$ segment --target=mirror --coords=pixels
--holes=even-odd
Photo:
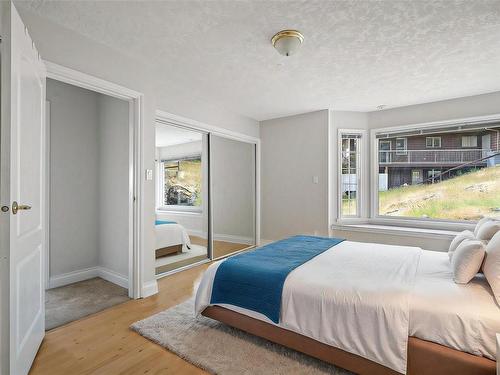
[[[203,132],[179,127],[162,123],[156,123],[155,161],[156,173],[156,200],[155,243],[156,274],[162,274],[203,260],[208,259],[208,134]]]
[[[221,257],[255,246],[255,217],[256,171],[255,144],[217,136],[210,134],[210,162],[212,226],[212,250],[214,259]]]

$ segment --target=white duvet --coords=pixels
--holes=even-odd
[[[182,225],[175,223],[171,224],[167,224],[155,225],[155,231],[156,245],[155,249],[178,245],[180,244],[188,246],[186,247],[191,247],[190,239],[188,234],[186,230]]]
[[[422,252],[421,248],[384,245],[344,241],[321,254],[292,271],[285,282],[282,297],[281,316],[279,326],[379,363],[401,373],[406,373],[406,356],[409,327],[409,311],[410,295],[415,283],[415,277]],[[196,313],[200,313],[210,304],[211,288],[219,262],[210,266],[204,275],[197,293],[195,307]],[[273,324],[270,320],[261,314],[233,306],[221,305],[231,309]]]

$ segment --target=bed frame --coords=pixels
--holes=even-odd
[[[359,356],[325,344],[299,334],[227,309],[219,306],[209,306],[201,314],[208,317],[244,331],[300,352],[361,375],[399,375],[399,373],[384,366]],[[425,375],[429,374],[450,375],[496,375],[496,362],[485,358],[456,350],[434,343],[413,337],[409,337],[407,371],[407,375]]]
[[[183,245],[179,244],[180,245],[175,245],[158,249],[155,250],[155,258],[157,259],[161,257],[168,256],[168,255],[181,254]]]

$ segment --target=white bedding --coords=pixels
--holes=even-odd
[[[292,271],[286,280],[283,291],[280,326],[379,363],[402,373],[406,373],[407,336],[413,336],[435,342],[456,349],[495,359],[495,332],[500,332],[500,309],[494,300],[491,291],[483,278],[477,277],[467,285],[454,284],[448,254],[421,250],[420,248],[345,241]],[[212,283],[220,261],[209,266],[203,277],[197,292],[195,308],[198,315],[209,305]],[[227,308],[273,324],[268,318],[258,313],[229,305],[221,305]]]
[[[167,224],[155,225],[156,249],[183,244],[183,251],[186,244],[187,247],[191,247],[190,239],[188,234],[186,230],[182,225],[176,223],[174,224]]]
[[[307,262],[290,273],[284,284],[282,299],[280,326],[327,344],[359,355],[403,373],[406,371],[406,356],[409,325],[409,294],[412,289],[421,252],[420,248],[383,245],[376,247],[372,244],[344,241]],[[197,294],[195,309],[198,314],[209,305],[213,280],[218,263],[209,267],[202,280]],[[224,306],[268,322],[272,322],[260,314],[231,306]],[[373,251],[377,251],[377,257],[373,256]]]
[[[490,287],[483,275],[477,275],[472,281],[465,285],[457,284],[453,281],[453,274],[447,253],[423,251],[410,303],[410,328],[409,335],[444,345],[451,348],[496,360],[496,344],[495,333],[500,331],[500,309],[495,300]]]

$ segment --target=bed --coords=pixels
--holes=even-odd
[[[174,254],[177,254],[190,249],[191,247],[190,239],[186,229],[181,225],[173,221],[161,220],[155,220],[156,258]]]
[[[211,303],[212,290],[216,274],[223,261],[212,264],[204,274],[197,292],[195,307],[196,312],[360,374],[496,374],[496,348],[495,333],[500,331],[500,310],[485,279],[479,275],[467,285],[454,284],[448,254],[411,247],[342,241],[291,271],[283,284],[280,321],[276,323],[267,316],[255,311],[230,304]]]

